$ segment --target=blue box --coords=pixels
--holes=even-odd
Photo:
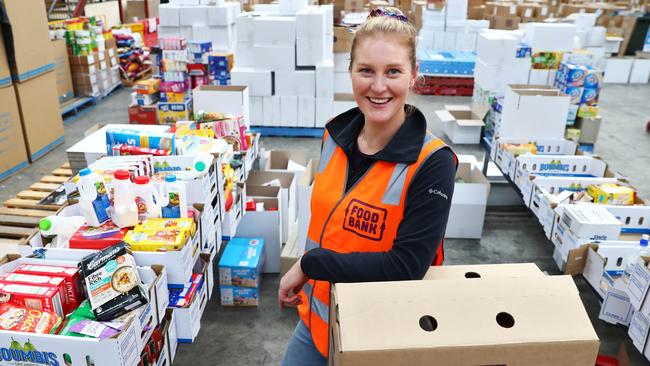
[[[212,52],[212,42],[210,41],[190,41],[188,45],[188,52],[192,54],[200,54]]]
[[[532,47],[529,45],[525,43],[521,43],[518,47],[516,51],[516,58],[530,58],[532,55]]]
[[[589,70],[589,71],[585,77],[585,81],[584,84],[585,88],[592,88],[597,89],[599,88],[602,81],[603,75],[602,71],[596,70]]]
[[[238,306],[242,307],[247,306],[259,306],[259,298],[260,292],[258,288],[241,287],[233,286],[224,286],[220,286],[221,304],[223,306]]]
[[[264,238],[232,238],[228,243],[219,262],[219,278],[221,286],[235,286],[257,288],[261,283],[261,273],[263,261]]]
[[[561,87],[560,90],[561,91],[566,94],[570,97],[570,104],[574,104],[576,105],[581,103],[584,89],[583,87],[573,86],[567,86],[565,87]]]
[[[595,106],[598,104],[599,94],[599,90],[595,88],[586,88],[585,86],[584,91],[581,100],[580,104],[585,104],[591,106]]]
[[[165,149],[170,150],[175,154],[175,134],[173,133],[164,132],[142,131],[118,128],[113,128],[106,130],[106,137],[107,151],[109,155],[112,155],[112,146],[119,144],[126,144],[134,146],[147,147],[155,149]]]
[[[469,77],[473,76],[476,60],[476,53],[465,51],[446,51],[422,50],[418,52],[419,68],[419,74],[423,75],[446,76],[465,76]]]

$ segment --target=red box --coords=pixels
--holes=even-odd
[[[156,106],[139,106],[130,106],[128,110],[129,116],[129,122],[132,124],[140,124],[153,125],[157,124],[157,115],[158,115]]]
[[[54,313],[64,317],[63,310],[63,300],[58,288],[43,286],[38,286],[0,282],[0,299],[4,302],[9,302],[15,305],[31,309]]]
[[[81,278],[77,267],[30,264],[22,264],[13,272],[34,275],[51,276],[64,277],[65,290],[68,298],[71,300],[75,307],[78,307],[80,304],[86,297],[85,293],[81,284]]]
[[[55,289],[59,292],[62,302],[63,315],[67,314],[75,310],[77,306],[76,306],[67,295],[65,288],[65,280],[63,277],[34,275],[15,273],[6,273],[1,275],[0,276],[0,283],[11,284],[18,284],[35,286],[50,287]]]
[[[82,226],[69,240],[69,245],[71,249],[84,249],[101,250],[121,242],[128,231],[128,228],[121,229],[114,225],[110,220],[98,227],[91,227],[87,225]]]

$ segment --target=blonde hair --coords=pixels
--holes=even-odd
[[[359,26],[354,35],[350,56],[349,70],[351,70],[355,59],[355,50],[358,44],[365,39],[369,38],[378,34],[383,34],[397,37],[408,49],[409,57],[411,64],[412,70],[416,70],[416,50],[417,30],[412,24],[405,20],[399,19],[393,16],[394,15],[404,17],[404,15],[398,8],[392,7],[385,7],[384,11],[392,15],[384,15],[372,16]]]

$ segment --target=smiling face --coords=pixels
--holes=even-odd
[[[396,36],[380,33],[361,40],[354,50],[353,62],[350,69],[353,92],[357,103],[364,115],[366,123],[388,126],[402,122],[405,117],[404,107],[409,89],[417,76],[417,68],[413,67],[410,59],[408,46]]]

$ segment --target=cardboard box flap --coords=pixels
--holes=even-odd
[[[315,177],[316,172],[318,168],[319,163],[319,159],[310,159],[303,174],[300,178],[298,185],[304,187],[308,187],[312,185]]]
[[[469,279],[484,278],[522,277],[533,276],[544,276],[544,274],[535,263],[512,263],[508,264],[494,264],[435,266],[430,267],[422,280],[438,280],[461,279],[465,278]]]
[[[460,119],[456,120],[456,122],[459,126],[466,127],[480,127],[484,126],[484,122],[482,120],[474,119]]]
[[[541,276],[535,277],[484,279],[474,281],[460,280],[379,282],[373,283],[341,283],[334,286],[337,315],[340,328],[340,351],[345,352],[469,346],[570,342],[594,342],[597,351],[598,339],[585,310],[573,280],[570,276]],[[433,317],[438,327],[433,331],[426,331],[420,326],[421,318],[428,316]]]
[[[440,121],[444,123],[447,122],[451,122],[455,120],[456,118],[447,110],[437,110],[439,111],[435,111],[436,116],[438,117]]]
[[[273,169],[287,170],[289,161],[290,160],[303,166],[307,166],[308,160],[304,152],[296,151],[270,150],[266,165],[266,170]]]

